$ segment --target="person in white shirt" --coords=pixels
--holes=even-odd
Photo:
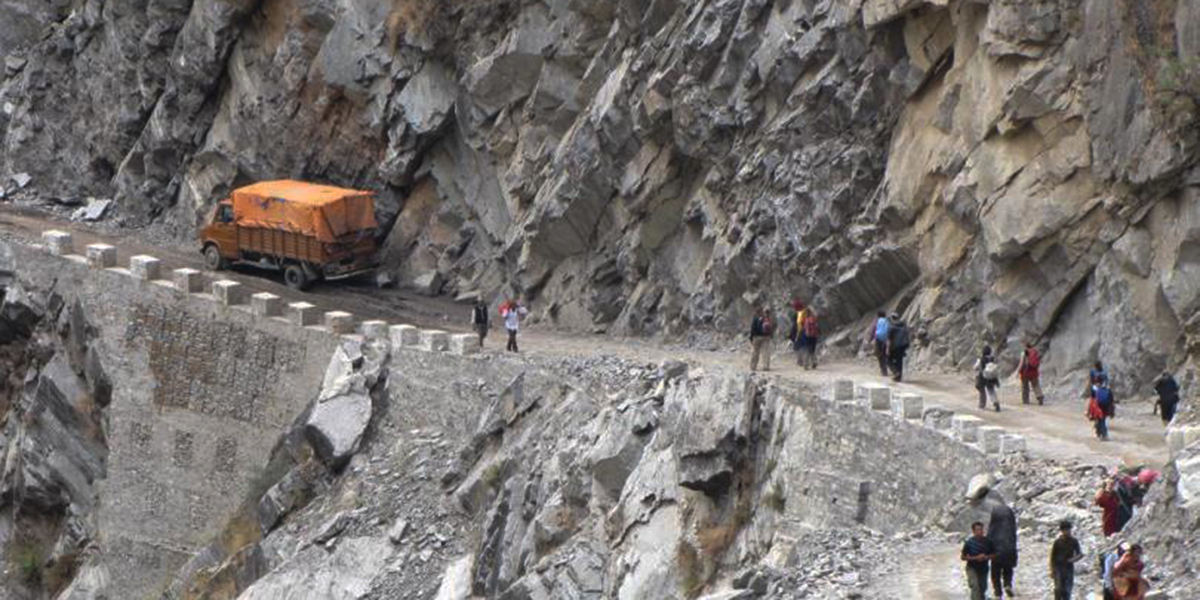
[[[521,318],[528,314],[528,310],[515,301],[507,300],[501,308],[501,312],[508,335],[507,350],[513,352],[519,352],[517,340]]]

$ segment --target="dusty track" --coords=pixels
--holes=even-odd
[[[899,388],[924,395],[927,405],[939,405],[964,414],[972,414],[1026,436],[1030,453],[1039,457],[1078,460],[1111,466],[1118,463],[1159,465],[1167,459],[1160,421],[1150,414],[1149,405],[1124,406],[1111,427],[1112,442],[1100,442],[1093,437],[1090,425],[1082,416],[1083,402],[1076,398],[1049,398],[1047,406],[1021,406],[1012,381],[1001,387],[1002,412],[976,409],[977,396],[966,375],[917,371]],[[445,299],[424,297],[404,290],[376,289],[368,284],[321,285],[309,292],[298,292],[285,286],[278,274],[246,268],[221,273],[219,277],[236,279],[252,292],[268,291],[291,301],[307,301],[323,309],[352,311],[359,320],[375,319],[466,332],[469,308]],[[522,347],[528,355],[553,358],[608,355],[651,364],[670,358],[680,359],[711,372],[740,372],[746,369],[747,353],[670,347],[642,340],[625,340],[602,336],[562,332],[534,325],[521,334]],[[42,230],[56,229],[72,230],[77,250],[90,243],[107,243],[118,247],[118,264],[126,264],[131,255],[149,254],[160,258],[165,269],[188,267],[200,269],[203,261],[198,251],[177,247],[150,247],[136,242],[131,233],[103,233],[85,226],[56,221],[39,214],[0,209],[0,237],[23,243],[39,243]],[[907,598],[952,598],[961,596],[961,577],[956,545],[939,546],[910,563],[914,567],[897,583]],[[862,382],[887,382],[870,364],[845,362],[823,365],[816,371],[804,371],[795,366],[791,354],[775,346],[775,370],[761,375],[823,387],[842,377]],[[497,352],[503,343],[501,332],[494,328],[486,351]]]

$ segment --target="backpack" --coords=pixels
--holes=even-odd
[[[909,333],[907,327],[903,326],[895,326],[895,338],[893,342],[894,347],[899,350],[906,350],[910,344]]]
[[[819,330],[816,318],[809,315],[804,322],[804,336],[815,339],[819,336]]]
[[[1107,412],[1113,403],[1113,396],[1111,390],[1105,387],[1099,387],[1094,389],[1093,393],[1099,406]]]
[[[998,378],[998,369],[996,361],[990,361],[983,367],[982,374],[985,379],[994,380]]]
[[[1040,366],[1040,356],[1036,349],[1030,348],[1026,353],[1026,368],[1031,371],[1038,369]]]

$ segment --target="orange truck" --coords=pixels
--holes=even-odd
[[[199,236],[206,267],[212,270],[224,269],[235,263],[249,264],[283,271],[286,285],[303,291],[317,281],[342,279],[373,271],[378,265],[377,224],[374,212],[374,197],[371,192],[339,188],[296,181],[284,180],[263,182],[237,189],[215,206]]]

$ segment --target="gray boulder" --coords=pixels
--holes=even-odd
[[[332,466],[337,467],[343,466],[358,449],[371,418],[372,412],[371,398],[365,393],[346,393],[317,403],[305,427],[305,434],[323,462]]]

